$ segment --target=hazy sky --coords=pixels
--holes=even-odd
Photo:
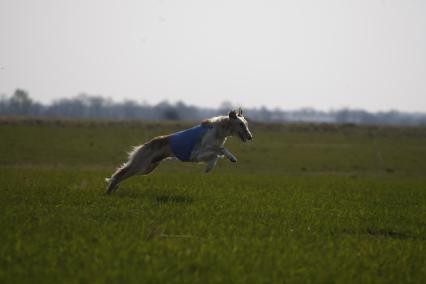
[[[0,92],[9,95],[18,87],[28,90],[33,98],[46,102],[63,97],[75,96],[79,93],[100,94],[118,101],[126,98],[153,103],[166,99],[172,102],[179,100],[202,106],[217,106],[224,100],[250,107],[266,106],[287,109],[310,107],[327,110],[345,107],[379,110],[396,109],[408,111],[426,111],[426,0],[420,0],[296,0],[292,1],[248,0],[193,0],[119,1],[89,0],[0,0]]]

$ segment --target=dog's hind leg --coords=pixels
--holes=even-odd
[[[137,147],[130,153],[129,157],[129,161],[116,171],[111,177],[112,178],[107,179],[108,183],[106,193],[110,193],[116,188],[119,183],[132,176],[137,175],[144,175],[148,174],[154,170],[159,164],[162,160],[168,157],[172,157],[173,154],[170,148],[168,140],[168,136],[160,136],[155,138],[149,142],[141,146]]]
[[[143,169],[143,164],[144,160],[146,160],[148,152],[144,145],[143,146],[137,147],[129,154],[129,161],[119,168],[116,171],[111,177],[106,179],[108,183],[106,193],[109,194],[116,189],[119,183],[132,176],[139,173],[141,166]]]
[[[146,175],[153,171],[159,164],[159,162],[155,163],[151,163],[147,165],[142,165],[144,166],[139,165],[137,166],[132,164],[128,165],[127,164],[120,168],[113,174],[111,178],[107,179],[108,180],[108,184],[106,193],[109,194],[117,188],[118,184],[134,175]]]
[[[145,169],[140,172],[141,175],[146,175],[150,173],[158,166],[160,162],[152,162],[152,163],[148,165]]]
[[[119,183],[128,178],[134,174],[134,171],[131,170],[131,166],[127,164],[125,164],[114,173],[111,177],[107,179],[108,183],[106,193],[109,194],[116,189]]]

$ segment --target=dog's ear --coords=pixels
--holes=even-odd
[[[235,110],[231,110],[229,113],[229,118],[232,119],[236,119],[237,118],[237,114]]]
[[[239,117],[243,116],[243,111],[241,107],[240,107],[238,111],[238,116],[241,116]]]

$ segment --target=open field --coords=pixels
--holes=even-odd
[[[171,132],[189,125],[176,123],[100,122],[27,120],[0,120],[0,283],[120,282],[157,283],[424,283],[426,276],[426,128],[388,128],[321,125],[253,125],[254,143],[242,144],[236,139],[230,139],[226,146],[240,159],[236,165],[222,159],[211,174],[203,174],[204,166],[168,161],[150,176],[133,178],[122,184],[119,190],[111,196],[103,195],[105,178],[122,162],[131,146],[139,144],[156,135]]]

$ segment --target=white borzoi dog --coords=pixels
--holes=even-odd
[[[111,177],[106,179],[108,183],[106,193],[109,194],[116,189],[119,183],[130,177],[137,175],[146,175],[152,172],[159,164],[163,160],[167,158],[176,158],[185,162],[206,162],[207,166],[205,171],[206,173],[212,170],[216,164],[218,159],[224,156],[232,162],[237,162],[237,158],[228,150],[224,147],[227,137],[232,136],[238,136],[244,143],[248,140],[252,140],[252,135],[248,127],[248,124],[240,108],[239,112],[231,111],[228,116],[220,116],[205,120],[199,125],[192,128],[168,135],[157,137],[146,143],[137,147],[130,153],[128,162],[122,165]]]

